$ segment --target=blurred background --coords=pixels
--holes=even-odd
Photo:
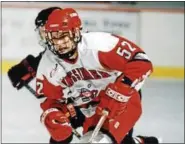
[[[150,79],[145,85],[143,89],[143,116],[136,126],[135,132],[154,135],[159,135],[163,137],[165,143],[184,143],[184,2],[153,2],[121,1],[119,2],[2,2],[2,69],[2,111],[2,138],[3,142],[47,142],[48,134],[44,128],[40,126],[39,119],[40,114],[39,101],[34,99],[28,91],[24,90],[16,91],[11,85],[6,74],[9,68],[19,62],[29,54],[36,56],[44,49],[38,43],[37,36],[35,32],[34,20],[40,10],[52,6],[58,6],[62,8],[71,7],[77,10],[83,22],[83,31],[105,31],[124,36],[131,40],[143,48],[153,63],[154,67],[154,71]],[[26,126],[21,125],[26,121],[29,121]],[[26,103],[26,108],[24,103]]]
[[[39,53],[41,48],[38,44],[36,33],[34,31],[34,20],[40,10],[50,6],[59,6],[63,8],[68,7],[73,7],[78,11],[83,23],[83,31],[107,31],[127,37],[135,42],[145,50],[155,66],[155,70],[152,76],[154,77],[183,79],[184,75],[184,2],[153,2],[121,1],[119,2],[2,2],[2,39],[3,73],[6,72],[10,65],[19,59],[24,58],[26,54],[35,54]]]

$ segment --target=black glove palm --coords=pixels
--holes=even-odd
[[[12,84],[12,85],[18,89],[22,88],[22,86],[26,83],[28,83],[35,77],[38,65],[42,56],[42,54],[41,54],[35,58],[34,56],[30,55],[29,55],[18,64],[12,67],[8,70],[8,76]]]

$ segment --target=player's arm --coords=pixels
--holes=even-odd
[[[63,95],[63,90],[61,86],[59,85],[55,85],[49,81],[49,79],[44,75],[40,76],[42,77],[37,77],[36,80],[36,92],[38,96],[43,95],[51,99],[62,99]]]
[[[51,80],[46,76],[42,74],[39,78],[37,73],[36,85],[36,89],[37,95],[42,95],[46,96],[46,97],[45,101],[40,104],[42,105],[40,105],[43,111],[42,115],[41,116],[41,121],[44,125],[48,131],[51,136],[51,137],[50,141],[53,142],[69,143],[72,139],[72,128],[70,123],[70,119],[74,119],[72,118],[76,117],[76,112],[72,104],[70,104],[66,103],[65,99],[63,99],[63,88],[59,85],[57,85],[51,82]]]
[[[111,51],[107,52],[99,52],[99,56],[100,62],[106,69],[112,70],[116,70],[122,72],[122,76],[121,74],[114,83],[108,84],[106,88],[100,92],[99,96],[100,100],[96,110],[96,114],[101,115],[104,109],[109,112],[108,119],[114,119],[119,124],[115,127],[114,123],[109,122],[109,132],[111,136],[113,136],[114,141],[120,143],[121,140],[135,124],[139,118],[142,112],[142,110],[138,91],[141,87],[145,80],[151,73],[153,68],[151,61],[147,57],[143,50],[131,42],[123,38],[119,38],[119,42],[116,45]]]
[[[100,62],[103,66],[104,67],[111,70],[117,70],[123,73],[117,80],[121,81],[126,84],[138,90],[141,88],[140,86],[147,77],[152,73],[153,69],[152,63],[151,62],[146,54],[143,50],[133,43],[127,39],[118,37],[120,39],[119,40],[117,44],[111,51],[107,52],[99,52],[99,58]]]
[[[38,65],[42,57],[42,54],[45,52],[41,52],[37,57],[32,56],[34,55],[29,55],[25,58],[19,63],[16,65],[15,65],[8,70],[8,76],[13,86],[14,87],[18,89],[23,88],[21,87],[25,84],[23,83],[28,83],[34,78],[37,71]]]

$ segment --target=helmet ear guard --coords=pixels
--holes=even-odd
[[[83,28],[78,29],[80,28],[77,28],[73,31],[75,31],[74,36],[74,41],[78,43],[81,39],[81,35],[80,32],[82,29]]]

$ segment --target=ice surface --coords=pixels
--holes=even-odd
[[[152,135],[162,137],[164,143],[184,143],[184,85],[184,81],[166,80],[147,80],[143,88],[143,96],[142,100],[143,108],[143,114],[141,118],[138,122],[135,127],[134,135]],[[34,97],[28,90],[24,88],[18,91],[12,87],[7,77],[7,75],[3,75],[2,80],[2,143],[48,143],[49,135],[47,131],[44,126],[40,122],[40,117],[41,111],[39,103],[44,99],[39,100]],[[75,142],[76,138],[72,141]]]

